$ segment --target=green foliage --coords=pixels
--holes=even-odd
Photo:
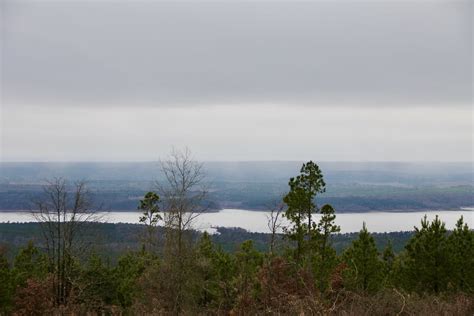
[[[20,249],[17,255],[14,259],[14,263],[12,267],[3,253],[0,249],[0,314],[6,314],[11,311],[16,290],[26,285],[27,280],[32,279],[40,279],[45,277],[48,271],[48,264],[46,255],[38,250],[30,240],[27,245],[27,246]]]
[[[334,233],[338,233],[340,231],[340,227],[337,225],[335,225],[335,219],[336,217],[334,208],[330,205],[329,204],[325,204],[321,209],[321,213],[322,215],[320,220],[318,224],[318,231],[320,235],[324,236],[324,238],[329,239],[330,235]]]
[[[393,283],[393,279],[395,259],[396,258],[395,254],[393,250],[392,242],[390,239],[383,251],[382,256],[384,269],[383,271],[385,278],[385,282],[383,283],[387,286],[394,284]]]
[[[228,309],[232,307],[235,291],[233,283],[233,279],[236,269],[235,261],[233,257],[227,253],[223,252],[220,247],[216,247],[207,233],[203,233],[201,238],[197,245],[196,258],[196,265],[197,273],[200,285],[198,289],[198,304],[202,307],[213,307],[222,306]]]
[[[10,268],[10,266],[1,248],[0,251],[0,314],[8,314],[13,306],[13,297],[15,289],[15,282],[13,272]]]
[[[48,259],[45,253],[41,253],[34,245],[31,240],[27,245],[27,246],[21,249],[20,250],[15,258],[14,263],[14,267],[13,271],[16,279],[16,284],[21,286],[25,284],[27,280],[31,278],[42,279],[47,276],[48,270]]]
[[[449,256],[449,269],[451,276],[451,285],[456,289],[469,292],[474,292],[474,231],[469,229],[468,225],[464,221],[462,216],[458,221],[454,230],[448,238]]]
[[[318,165],[311,161],[303,164],[300,170],[300,175],[289,180],[290,191],[283,198],[284,203],[288,206],[284,215],[292,224],[290,228],[285,228],[285,232],[289,239],[296,242],[297,246],[295,252],[295,259],[299,262],[301,262],[303,254],[307,247],[307,241],[313,239],[316,231],[315,223],[312,220],[312,214],[317,211],[317,207],[315,203],[316,194],[325,192],[325,184],[322,173]]]
[[[351,246],[346,250],[343,256],[348,268],[345,272],[345,282],[349,288],[365,291],[373,292],[379,289],[381,285],[382,276],[382,262],[380,261],[378,252],[373,238],[368,231],[364,222],[362,229],[359,234],[359,238],[353,242]]]
[[[132,304],[134,300],[140,293],[137,281],[142,276],[146,269],[153,265],[157,264],[156,259],[152,256],[144,251],[140,251],[138,252],[130,252],[122,256],[119,260],[117,265],[113,271],[114,278],[117,283],[117,298],[120,306],[124,308],[129,308]]]
[[[158,203],[160,202],[160,198],[156,193],[152,192],[145,193],[144,199],[140,200],[138,209],[143,211],[143,215],[139,218],[139,222],[147,224],[151,226],[156,226],[159,220],[163,220],[161,216],[158,212],[159,212],[159,207]]]
[[[319,288],[322,292],[327,289],[330,275],[332,271],[338,262],[336,252],[331,245],[331,235],[340,232],[340,227],[334,223],[336,217],[334,208],[331,205],[327,204],[321,208],[321,213],[322,215],[318,224],[316,233],[311,243],[316,247],[316,251],[312,253],[312,264],[317,282],[319,283]]]
[[[93,254],[90,257],[81,274],[80,282],[82,286],[81,296],[80,299],[96,311],[103,311],[107,305],[108,306],[118,303],[118,284],[117,279],[114,274],[113,268],[109,265],[104,263],[100,256]]]
[[[156,193],[152,192],[148,192],[140,202],[138,208],[143,214],[139,217],[139,222],[146,225],[146,235],[144,244],[150,249],[154,249],[156,246],[156,227],[161,219],[162,221],[162,217],[159,213],[159,207],[160,197]]]
[[[410,289],[424,290],[437,293],[446,289],[448,285],[450,272],[449,259],[450,253],[446,228],[437,215],[434,220],[430,223],[425,215],[421,222],[421,228],[415,227],[415,235],[409,242],[406,247],[407,254],[406,269],[406,276],[407,284]]]
[[[215,277],[216,273],[216,268],[215,263],[217,255],[216,251],[210,237],[206,231],[201,238],[197,245],[196,258],[196,265],[197,267],[201,285],[202,285],[198,291],[198,304],[201,306],[207,306],[219,296],[218,289],[216,286],[217,281]]]
[[[255,249],[253,245],[253,241],[249,240],[242,243],[239,251],[236,252],[235,257],[236,264],[237,282],[241,289],[248,287],[262,263],[264,258],[262,253]]]
[[[317,224],[313,221],[312,216],[318,209],[315,200],[317,194],[325,192],[325,182],[321,171],[317,164],[311,161],[302,165],[300,173],[296,178],[291,178],[289,182],[290,190],[283,200],[288,206],[284,216],[291,221],[292,226],[285,229],[285,233],[290,240],[296,243],[296,248],[294,253],[294,257],[297,263],[301,265],[310,267],[313,272],[320,291],[324,292],[329,287],[329,279],[332,271],[338,263],[336,252],[331,245],[331,235],[340,231],[340,227],[335,224],[336,217],[334,208],[330,204],[326,204],[320,209],[321,217]]]

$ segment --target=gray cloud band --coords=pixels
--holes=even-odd
[[[178,105],[252,103],[274,103],[312,105],[344,104],[409,105],[470,105],[472,100],[472,1],[360,2],[230,2],[226,3],[108,2],[20,2],[4,1],[2,9],[2,83],[4,104],[37,104],[60,105],[90,104],[171,106]]]

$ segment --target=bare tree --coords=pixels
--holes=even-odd
[[[196,218],[206,210],[205,200],[208,191],[204,180],[205,176],[202,163],[193,160],[190,150],[186,148],[182,151],[173,149],[167,159],[160,161],[160,167],[164,180],[157,182],[158,193],[163,202],[164,222],[165,227],[174,232],[177,238],[176,242],[178,253],[180,253],[184,245],[184,234],[193,228],[193,223]]]
[[[182,151],[173,149],[167,159],[159,161],[163,178],[157,182],[157,188],[162,204],[163,218],[165,229],[164,266],[167,270],[163,278],[167,280],[166,291],[171,297],[174,313],[180,313],[188,293],[186,284],[189,284],[192,261],[192,230],[195,219],[206,210],[207,187],[204,181],[205,177],[202,163],[193,160],[190,150],[186,148]]]
[[[92,208],[90,194],[84,181],[75,183],[72,187],[68,187],[67,182],[62,178],[56,178],[48,182],[44,187],[43,197],[35,203],[37,209],[33,211],[33,215],[40,224],[49,260],[50,270],[54,274],[55,305],[66,305],[71,292],[73,261],[76,255],[84,252],[84,248],[86,244],[81,242],[82,233],[86,223],[99,220]]]
[[[276,238],[282,224],[281,221],[285,208],[285,204],[282,197],[284,195],[279,195],[279,197],[269,203],[268,208],[270,212],[267,216],[267,225],[270,231],[269,252],[271,256],[274,252],[276,245]]]

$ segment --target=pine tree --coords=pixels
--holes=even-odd
[[[319,288],[322,292],[327,288],[330,275],[332,270],[337,265],[337,257],[336,252],[330,243],[330,239],[331,235],[340,231],[340,227],[334,223],[336,217],[334,208],[331,205],[327,204],[321,208],[321,213],[322,215],[317,226],[317,234],[314,235],[313,239],[313,243],[316,247],[316,251],[313,256],[313,265],[316,278],[319,284]]]
[[[125,309],[130,307],[140,291],[137,281],[152,264],[158,265],[157,260],[155,260],[150,255],[150,254],[144,251],[138,252],[130,252],[125,254],[120,257],[116,266],[113,272],[113,274],[117,283],[117,295],[120,306]]]
[[[201,307],[205,307],[211,304],[219,295],[219,283],[217,269],[217,252],[208,233],[204,231],[196,247],[196,260],[195,260],[198,278],[199,278],[198,303]]]
[[[157,243],[156,238],[156,228],[159,221],[163,219],[159,213],[159,206],[160,198],[156,193],[152,192],[145,193],[144,200],[140,200],[138,210],[142,211],[142,214],[139,219],[139,223],[145,224],[146,228],[146,236],[144,242],[144,247],[150,250],[154,249]]]
[[[100,256],[96,254],[92,254],[89,258],[87,264],[83,269],[80,281],[82,289],[80,292],[80,299],[86,303],[89,307],[99,313],[103,312],[106,306],[118,303],[118,283],[113,273],[113,270],[108,263],[104,263]]]
[[[238,289],[240,293],[244,293],[244,292],[252,289],[256,278],[255,277],[256,274],[263,262],[263,254],[256,250],[253,244],[253,240],[247,240],[241,244],[240,249],[235,255],[236,259],[236,270],[237,274],[236,283]]]
[[[410,240],[406,246],[407,257],[406,266],[406,273],[405,277],[408,285],[413,289],[421,291],[427,291],[437,293],[446,289],[448,284],[450,267],[449,266],[449,252],[447,240],[447,234],[444,223],[436,216],[434,220],[430,223],[425,215],[421,222],[421,228],[415,227],[415,234]]]
[[[284,231],[289,240],[296,242],[296,247],[294,255],[295,260],[299,262],[302,256],[304,243],[307,232],[306,217],[306,213],[304,210],[307,198],[306,193],[302,188],[298,187],[295,179],[291,178],[289,183],[290,187],[290,192],[284,197],[284,201],[288,206],[285,216],[293,225],[290,227],[284,227]]]
[[[0,315],[8,315],[12,307],[13,300],[13,296],[15,291],[15,286],[13,274],[7,259],[4,253],[4,249],[0,249]]]
[[[213,243],[208,233],[203,234],[197,246],[196,267],[200,284],[198,298],[198,305],[209,307],[210,306],[229,309],[233,306],[237,290],[235,286],[236,264],[235,257],[224,251]]]
[[[48,271],[48,259],[46,255],[38,250],[34,245],[32,241],[29,241],[26,247],[21,248],[14,260],[14,265],[13,272],[15,276],[16,281],[15,282],[17,286],[21,286],[25,284],[28,279],[33,278],[44,278]]]
[[[313,238],[317,231],[316,225],[312,219],[312,214],[317,211],[317,207],[315,203],[316,194],[325,192],[325,184],[322,173],[318,165],[311,161],[303,164],[299,175],[295,178],[290,178],[289,184],[290,190],[283,200],[288,207],[285,213],[285,217],[291,222],[293,226],[289,228],[285,228],[285,232],[290,240],[295,241],[297,246],[295,253],[295,257],[296,261],[301,262],[302,256],[307,242]]]
[[[359,232],[358,239],[353,241],[351,245],[344,254],[344,259],[348,267],[348,268],[345,272],[345,283],[351,288],[359,290],[372,292],[378,289],[381,285],[382,271],[382,263],[381,263],[374,239],[368,231],[365,222],[361,231]]]
[[[386,285],[392,284],[393,280],[393,273],[396,255],[395,257],[391,240],[389,240],[383,251],[382,256],[384,266],[384,270],[385,284]]]
[[[455,228],[448,238],[449,255],[451,282],[453,286],[462,291],[474,292],[474,231],[470,230],[468,226],[464,221],[462,215],[457,223]]]

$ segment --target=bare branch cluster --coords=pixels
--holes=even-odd
[[[269,251],[272,255],[276,246],[276,237],[282,227],[281,221],[286,208],[286,206],[283,200],[283,194],[280,194],[279,197],[269,203],[268,208],[270,212],[267,215],[267,225],[269,229],[271,235],[270,236]]]
[[[73,262],[76,255],[84,253],[88,245],[82,238],[84,227],[87,223],[94,222],[99,220],[95,210],[92,209],[92,204],[89,191],[84,181],[76,182],[73,186],[69,186],[64,178],[56,178],[47,182],[44,188],[43,198],[36,202],[36,210],[32,211],[33,217],[40,223],[42,235],[44,239],[49,262],[50,269],[54,276],[54,282],[56,302],[54,302],[58,305],[66,304],[71,288],[72,281],[71,278],[73,266]]]
[[[181,230],[188,230],[192,228],[192,224],[195,219],[207,209],[205,202],[208,192],[205,182],[205,175],[202,163],[194,161],[190,149],[186,148],[182,151],[173,149],[166,160],[160,160],[160,167],[164,180],[156,182],[156,186],[162,202],[165,226],[171,228]]]

